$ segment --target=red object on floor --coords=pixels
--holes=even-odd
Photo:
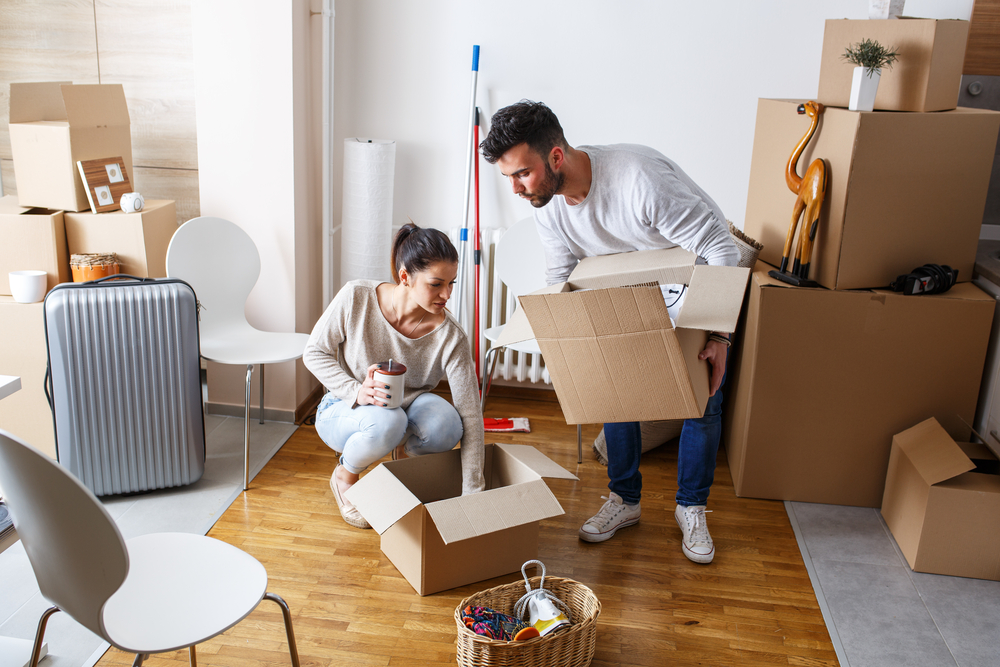
[[[529,420],[526,418],[484,418],[484,430],[488,432],[530,432]]]

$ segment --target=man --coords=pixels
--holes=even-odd
[[[536,226],[545,251],[547,283],[564,282],[583,257],[679,246],[691,251],[712,265],[737,266],[739,256],[722,213],[716,203],[674,163],[650,147],[636,145],[569,147],[556,115],[542,103],[525,101],[500,109],[492,118],[490,132],[480,147],[486,160],[499,166],[515,193],[535,206]],[[713,333],[699,358],[711,364],[710,398],[703,418],[685,420],[680,438],[675,518],[683,534],[683,554],[696,563],[711,563],[715,548],[705,521],[706,504],[713,478],[721,432],[722,391],[729,343],[729,335]],[[637,524],[640,517],[641,475],[639,471],[641,436],[639,423],[604,424],[607,445],[610,498],[580,529],[579,538],[587,542],[601,542],[611,538],[618,529]]]

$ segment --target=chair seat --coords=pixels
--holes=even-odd
[[[180,533],[158,533],[127,540],[129,571],[124,583],[108,600],[103,609],[103,621],[109,638],[119,649],[139,653],[155,653],[180,649],[213,637],[239,622],[254,610],[266,592],[267,576],[265,568],[254,558],[236,547],[209,537]]]
[[[505,348],[514,351],[527,354],[540,354],[541,352],[536,339],[531,339],[523,341],[505,346]],[[495,343],[500,337],[505,325],[501,325],[496,327],[492,327],[484,331],[484,335],[491,343]]]
[[[227,364],[247,365],[254,364],[271,364],[294,360],[301,357],[309,338],[308,334],[294,333],[266,332],[251,328],[242,328],[238,330],[214,330],[210,332],[202,331],[200,340],[201,354],[207,360]]]

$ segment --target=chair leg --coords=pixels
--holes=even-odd
[[[60,610],[57,606],[53,606],[44,611],[39,620],[36,631],[36,635],[28,667],[37,667],[39,661],[45,630],[49,617]]]
[[[484,411],[486,399],[492,382],[492,376],[494,372],[497,359],[499,352],[504,348],[500,347],[492,347],[487,352],[484,362],[483,370],[484,372],[481,393],[481,411]]]
[[[582,434],[582,424],[577,424],[578,448],[578,464],[582,464],[583,462]]]
[[[149,654],[137,653],[135,658],[132,664],[132,667],[141,667],[143,663],[149,656]]]
[[[197,667],[197,661],[195,645],[191,645],[189,648],[189,661],[190,667]]]
[[[249,453],[250,431],[249,422],[250,418],[251,384],[253,369],[253,364],[247,365],[245,392],[245,435],[244,452],[245,456],[244,467],[244,491],[248,490],[249,486]]]
[[[279,605],[281,609],[284,621],[291,659],[293,667],[300,667],[299,658],[292,623],[290,610],[286,602],[280,596],[266,591],[264,598],[272,601]]]
[[[259,423],[264,425],[264,364],[260,364],[259,374],[260,372],[259,384],[260,388],[259,395],[260,410],[259,415]]]

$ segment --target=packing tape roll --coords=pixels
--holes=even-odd
[[[341,262],[341,283],[358,279],[391,280],[389,265],[392,236],[392,213],[395,147],[395,142],[390,140],[372,140],[360,138],[347,138],[344,143],[344,151]]]

